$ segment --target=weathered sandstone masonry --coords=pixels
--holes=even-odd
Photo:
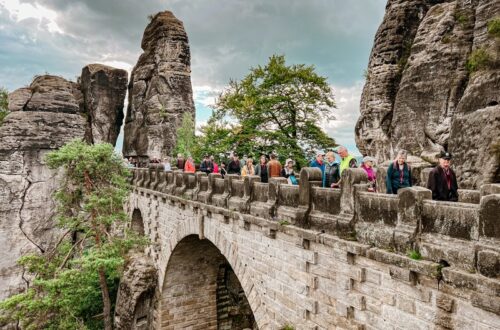
[[[158,284],[153,302],[154,310],[148,321],[157,329],[188,328],[217,329],[216,292],[217,274],[210,265],[221,259],[227,260],[242,286],[259,329],[276,329],[288,323],[299,329],[494,329],[500,327],[500,249],[499,244],[500,185],[483,185],[480,191],[460,191],[462,203],[432,202],[429,190],[419,187],[402,189],[397,196],[365,192],[366,175],[359,169],[346,170],[343,175],[344,188],[340,190],[320,188],[320,170],[306,168],[301,171],[299,186],[286,185],[283,179],[272,179],[269,184],[260,183],[258,177],[227,176],[223,179],[217,174],[189,174],[178,171],[166,172],[160,169],[134,169],[133,183],[134,189],[127,206],[129,213],[141,213],[144,231],[153,242],[147,250],[158,271]],[[421,253],[422,259],[408,257],[408,252]],[[186,276],[197,279],[186,284]]]

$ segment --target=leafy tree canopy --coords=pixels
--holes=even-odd
[[[221,94],[214,106],[214,113],[208,124],[202,128],[201,147],[206,149],[222,147],[237,151],[242,154],[251,154],[255,155],[276,151],[282,160],[287,157],[292,157],[302,166],[307,165],[307,157],[312,155],[314,150],[335,146],[335,141],[321,129],[320,124],[333,119],[333,110],[335,106],[332,90],[325,77],[317,75],[314,66],[300,65],[286,65],[284,56],[273,55],[269,60],[268,64],[251,69],[249,74],[240,81],[230,81],[229,86]],[[227,121],[235,123],[228,126]]]

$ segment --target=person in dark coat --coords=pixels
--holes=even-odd
[[[387,191],[388,194],[397,194],[397,192],[400,188],[411,187],[412,185],[411,174],[411,170],[410,166],[406,163],[407,154],[405,150],[400,150],[395,161],[388,166],[386,181]]]
[[[255,175],[260,176],[262,184],[263,183],[268,183],[268,177],[267,160],[265,155],[262,155],[260,158],[260,162],[259,164],[255,166]]]
[[[235,153],[234,152],[232,161],[229,162],[227,168],[227,174],[236,174],[240,175],[241,174],[241,170],[240,161],[238,155]]]
[[[454,202],[458,201],[458,186],[455,173],[450,167],[450,162],[453,156],[448,152],[442,152],[439,159],[439,165],[432,169],[429,175],[427,184],[427,188],[432,191],[432,200],[450,201]]]
[[[213,172],[213,164],[211,160],[209,155],[205,155],[203,160],[200,166],[200,171],[206,173],[207,173],[207,175]]]

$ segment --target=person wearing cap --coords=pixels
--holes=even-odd
[[[376,162],[374,158],[369,156],[365,156],[363,159],[362,164],[360,167],[362,169],[366,172],[368,179],[369,186],[368,191],[373,192],[377,191],[376,190],[376,175],[375,171],[373,167]]]
[[[213,164],[208,154],[206,154],[201,164],[200,165],[200,171],[206,173],[207,175],[213,172]]]
[[[315,167],[320,169],[322,173],[322,177],[323,179],[325,175],[325,171],[324,154],[325,154],[323,150],[318,150],[316,153],[316,158],[310,163],[310,167]]]
[[[334,188],[339,187],[340,175],[340,168],[338,163],[335,158],[334,152],[330,151],[326,153],[325,174],[323,177],[323,187],[330,188]]]
[[[337,150],[338,155],[341,157],[340,168],[340,176],[344,170],[348,168],[356,168],[357,166],[357,161],[354,157],[349,154],[347,148],[343,146],[340,146]]]
[[[450,167],[450,162],[452,158],[451,153],[443,151],[439,157],[439,165],[432,169],[429,175],[427,184],[427,188],[432,191],[432,200],[450,201],[454,202],[458,201],[458,186],[455,173]]]
[[[261,155],[260,158],[260,162],[259,164],[255,166],[255,175],[260,176],[262,184],[263,183],[268,183],[268,176],[267,159],[265,155]]]
[[[404,150],[400,150],[397,155],[395,161],[390,164],[387,171],[386,181],[387,193],[390,194],[397,194],[398,189],[412,186],[411,173],[411,167],[406,163],[407,156],[407,152]]]
[[[240,175],[241,171],[240,161],[237,153],[233,153],[233,155],[232,159],[229,163],[227,167],[227,174],[236,174]]]
[[[271,160],[268,162],[267,167],[269,178],[274,177],[280,177],[281,175],[282,166],[277,158],[276,154],[272,153],[270,156]]]

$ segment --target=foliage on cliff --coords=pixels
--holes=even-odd
[[[229,86],[222,92],[214,106],[214,113],[208,125],[202,129],[201,146],[209,149],[214,147],[213,134],[220,145],[242,153],[257,156],[261,153],[277,152],[281,158],[292,157],[301,165],[307,164],[307,156],[315,149],[335,146],[335,141],[325,133],[319,125],[324,122],[333,119],[333,110],[335,106],[332,90],[326,78],[317,74],[314,67],[302,64],[294,65],[286,65],[284,56],[273,55],[265,66],[259,66],[251,69],[249,74],[240,81],[230,81]]]
[[[0,127],[2,124],[4,119],[8,113],[8,92],[5,88],[1,87],[0,88]]]
[[[25,329],[111,329],[112,325],[111,317],[117,290],[117,286],[125,256],[129,249],[142,243],[142,239],[124,229],[124,225],[127,218],[123,210],[123,204],[129,193],[127,180],[128,172],[121,160],[114,152],[112,144],[89,145],[75,139],[56,151],[49,154],[46,159],[49,166],[54,169],[64,168],[65,173],[61,185],[55,196],[58,202],[57,215],[62,234],[53,249],[42,254],[31,254],[23,256],[19,261],[25,271],[25,277],[32,278],[31,282],[25,292],[13,296],[0,303],[0,314],[3,322],[18,322]]]

